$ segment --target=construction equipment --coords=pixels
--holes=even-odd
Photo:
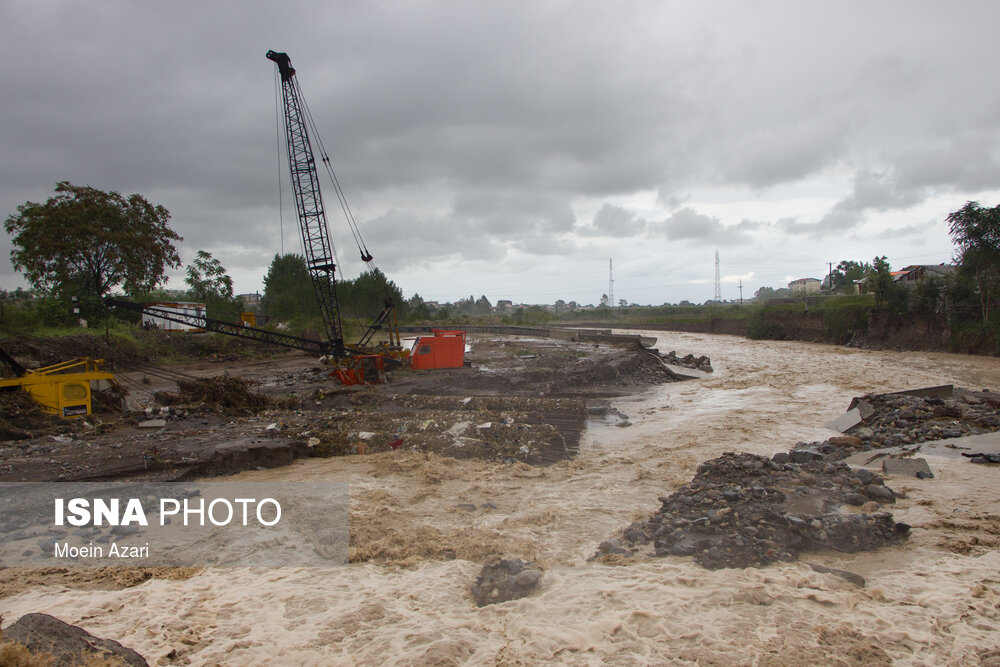
[[[317,341],[254,327],[245,317],[239,324],[208,318],[202,313],[179,312],[159,304],[143,305],[117,299],[106,299],[108,305],[141,312],[145,318],[152,317],[190,327],[326,355],[338,367],[332,374],[345,384],[383,382],[385,364],[398,365],[406,360],[410,351],[402,349],[394,303],[390,297],[385,297],[382,311],[366,329],[356,345],[345,343],[336,276],[336,255],[329,231],[308,126],[315,128],[303,99],[293,67],[287,54],[268,51],[266,57],[276,64],[281,78],[287,151],[294,197],[308,270],[324,322],[326,340]],[[321,142],[318,141],[323,162],[328,172],[363,261],[370,264],[373,258],[367,248]],[[384,329],[389,332],[389,340],[373,347],[374,334]]]
[[[0,348],[0,359],[9,366],[15,377],[7,379],[0,379],[0,390],[23,389],[47,412],[66,418],[80,417],[92,414],[92,390],[105,388],[116,383],[113,374],[100,369],[105,360],[84,357],[33,370],[26,369]]]
[[[321,311],[327,335],[334,357],[338,359],[367,355],[371,352],[368,348],[375,333],[385,326],[390,332],[389,347],[400,347],[394,304],[389,296],[385,298],[383,311],[367,329],[358,343],[353,346],[345,345],[337,288],[335,249],[330,235],[318,177],[317,166],[309,134],[309,125],[313,128],[320,154],[363,261],[370,265],[373,258],[367,248],[321,141],[303,98],[296,74],[287,53],[268,51],[266,57],[275,63],[280,74],[283,102],[286,145],[292,185],[307,266]]]
[[[415,340],[410,357],[410,366],[415,369],[461,368],[464,364],[464,356],[466,340],[466,331],[432,329],[432,336],[422,336]]]

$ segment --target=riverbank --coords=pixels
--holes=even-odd
[[[1000,564],[988,500],[997,494],[996,472],[954,454],[932,455],[933,480],[888,476],[885,483],[901,495],[890,508],[895,519],[913,527],[907,542],[869,553],[810,552],[799,561],[754,568],[704,569],[689,556],[666,555],[626,566],[589,560],[603,541],[660,510],[661,501],[694,480],[700,464],[734,451],[770,458],[800,442],[825,441],[832,433],[822,426],[843,414],[854,396],[945,384],[981,388],[1000,388],[1000,359],[947,354],[864,350],[788,341],[753,341],[731,336],[663,332],[658,348],[710,356],[715,372],[692,382],[656,385],[638,393],[608,397],[609,408],[628,416],[629,428],[616,415],[592,421],[581,436],[578,456],[543,467],[399,451],[296,461],[280,468],[239,473],[233,480],[271,482],[351,480],[351,540],[358,561],[344,568],[206,569],[179,580],[152,579],[128,588],[89,585],[85,591],[69,580],[85,571],[58,574],[0,598],[0,612],[9,623],[28,611],[44,611],[137,650],[152,663],[300,664],[662,664],[986,664],[1000,656],[997,571]],[[545,570],[540,588],[530,597],[478,608],[468,589],[491,554],[537,562]],[[866,581],[863,588],[824,568],[857,574]]]

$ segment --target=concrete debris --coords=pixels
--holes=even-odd
[[[863,422],[863,418],[860,412],[856,407],[826,425],[826,428],[843,433]]]
[[[882,471],[884,475],[895,475],[916,477],[922,479],[934,478],[926,459],[922,458],[909,458],[889,457],[882,461]]]

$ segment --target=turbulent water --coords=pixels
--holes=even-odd
[[[577,459],[546,468],[449,460],[397,451],[375,456],[303,461],[285,468],[242,474],[239,479],[256,481],[346,479],[351,483],[352,557],[373,560],[335,569],[215,569],[181,581],[154,579],[133,588],[106,592],[43,587],[0,600],[5,623],[31,611],[43,611],[134,648],[158,664],[653,664],[996,664],[1000,659],[1000,560],[996,503],[1000,471],[955,457],[929,457],[936,479],[890,481],[909,496],[894,507],[896,519],[915,526],[908,544],[870,554],[807,553],[802,562],[756,569],[707,571],[680,557],[619,566],[587,562],[600,542],[660,507],[657,499],[691,479],[698,462],[732,450],[766,454],[832,435],[822,425],[843,413],[853,395],[943,384],[1000,389],[1000,359],[929,353],[872,352],[793,342],[759,342],[724,336],[660,333],[659,350],[710,355],[716,373],[695,382],[667,385],[615,403],[634,425],[625,429],[602,422],[589,427]],[[468,591],[486,557],[494,553],[537,560],[546,570],[540,592],[528,598],[477,609]],[[862,589],[834,575],[814,572],[804,561],[861,573],[868,585]],[[480,509],[464,512],[458,504],[474,504]]]

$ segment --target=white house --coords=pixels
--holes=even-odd
[[[820,292],[822,280],[813,278],[803,278],[792,281],[788,284],[788,288],[796,295],[816,293]]]

